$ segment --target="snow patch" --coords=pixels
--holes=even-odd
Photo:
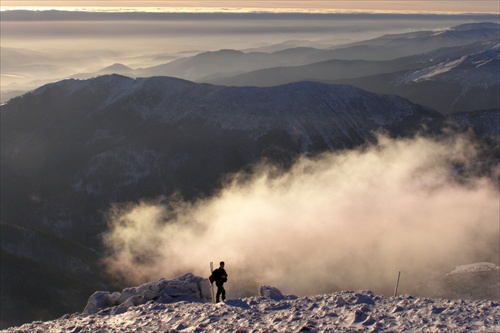
[[[498,74],[500,63],[500,55],[498,52],[499,43],[488,43],[483,51],[463,56],[457,59],[449,59],[433,66],[414,71],[408,72],[394,81],[393,84],[398,85],[402,85],[427,81],[445,82],[458,84],[466,88],[470,87],[487,88],[499,84],[500,80]]]
[[[400,82],[403,83],[418,82],[432,79],[436,76],[446,73],[457,67],[464,62],[467,57],[468,56],[464,56],[456,60],[444,62],[438,64],[434,66],[413,72],[406,75],[402,78]]]
[[[499,332],[500,305],[491,301],[475,301],[417,298],[407,295],[389,298],[378,296],[369,291],[343,291],[330,294],[304,297],[277,299],[258,296],[218,303],[187,301],[160,303],[150,301],[118,311],[101,311],[97,313],[68,314],[56,320],[45,322],[35,322],[16,328],[9,328],[3,333],[26,332],[207,332],[360,332]],[[96,303],[105,304],[110,298],[105,294],[97,294],[94,299]],[[128,298],[132,303],[141,298],[136,295]],[[273,288],[264,287],[264,293],[271,290],[278,291]],[[113,301],[118,295],[112,297]]]

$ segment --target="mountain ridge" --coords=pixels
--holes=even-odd
[[[127,103],[126,109],[134,110],[135,115],[144,118],[160,116],[167,121],[171,117],[175,118],[191,115],[202,118],[223,127],[230,126],[225,124],[227,112],[231,112],[231,108],[235,108],[245,113],[251,112],[245,109],[246,100],[251,97],[254,105],[250,108],[254,119],[266,118],[259,126],[267,126],[270,119],[281,114],[289,117],[294,114],[299,115],[309,103],[314,110],[324,112],[345,107],[354,99],[365,101],[358,105],[358,111],[370,109],[370,100],[378,98],[381,103],[399,103],[406,106],[410,105],[401,98],[389,95],[379,95],[367,92],[355,87],[346,85],[329,85],[317,82],[307,81],[296,82],[278,86],[260,88],[254,87],[246,87],[238,88],[195,83],[182,79],[167,77],[157,77],[132,79],[124,76],[116,75],[105,75],[89,80],[77,80],[71,79],[44,86],[32,92],[32,96],[40,96],[49,91],[59,90],[71,97],[76,94],[90,93],[97,97],[93,108],[104,109],[112,106],[117,103]],[[136,106],[130,95],[146,94],[144,103],[150,104],[145,108]],[[188,107],[178,104],[180,100],[192,101],[200,97],[204,102],[196,102],[194,106]],[[374,113],[388,112],[383,117],[391,118],[388,105],[381,108],[371,107]],[[435,117],[439,117],[437,113],[420,106],[419,112],[430,113]],[[409,112],[411,108],[405,107],[394,113]],[[281,120],[272,125],[281,127]],[[322,100],[315,99],[314,95],[321,96]],[[299,108],[294,108],[297,103],[302,104]],[[239,125],[245,127],[249,123],[243,123]],[[378,125],[389,125],[387,122]],[[229,101],[221,103],[225,98]],[[372,118],[376,122],[381,120]],[[369,115],[368,119],[375,116]],[[178,112],[182,106],[182,112]]]

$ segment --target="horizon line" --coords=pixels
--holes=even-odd
[[[280,8],[234,7],[134,7],[86,6],[0,6],[0,12],[15,11],[50,11],[73,12],[106,13],[202,13],[231,13],[250,14],[254,13],[259,14],[267,13],[286,14],[399,14],[403,15],[407,14],[428,15],[498,15],[500,12],[473,12],[413,10],[381,10],[359,9],[317,9],[307,8]]]

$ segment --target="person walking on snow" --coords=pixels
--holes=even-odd
[[[225,290],[223,286],[224,283],[227,282],[227,276],[228,276],[224,268],[225,264],[222,260],[220,263],[220,267],[214,270],[212,273],[213,280],[215,281],[217,288],[216,299],[216,303],[220,302],[220,296],[222,296],[222,300],[224,301],[226,299],[225,294]]]

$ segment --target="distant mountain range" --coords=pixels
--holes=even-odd
[[[234,50],[223,50],[203,53],[175,60],[165,64],[147,68],[135,69],[119,64],[112,65],[96,73],[78,74],[74,78],[87,78],[99,75],[115,73],[132,77],[170,76],[200,82],[231,86],[250,86],[267,87],[306,80],[353,85],[369,91],[399,95],[415,103],[426,105],[444,114],[500,108],[500,75],[500,44],[499,35],[500,25],[495,23],[479,23],[462,25],[438,31],[423,31],[382,36],[371,40],[340,46],[333,49],[320,49],[309,47],[299,47],[271,52],[245,52]]]
[[[320,48],[314,44],[301,42],[302,47],[296,47],[297,43],[280,44],[264,49],[246,50],[223,50],[198,53],[194,55],[177,54],[166,58],[158,55],[157,64],[161,58],[169,61],[151,67],[135,68],[119,63],[109,65],[96,72],[73,74],[72,78],[84,79],[109,74],[117,74],[133,77],[171,76],[196,82],[232,86],[247,86],[266,87],[307,80],[339,84],[349,84],[372,92],[398,95],[434,109],[443,114],[500,108],[499,89],[500,91],[499,24],[486,22],[461,25],[436,31],[422,31],[387,35],[369,40],[327,48]],[[11,75],[19,76],[26,71],[40,77],[37,73],[51,72],[53,76],[64,78],[65,67],[57,63],[65,63],[42,53],[31,53],[27,50],[2,48],[2,71]],[[2,92],[1,102],[23,93],[20,85],[13,84]],[[49,81],[40,78],[28,83],[28,87],[37,87]],[[72,55],[71,59],[83,59],[84,55]]]

